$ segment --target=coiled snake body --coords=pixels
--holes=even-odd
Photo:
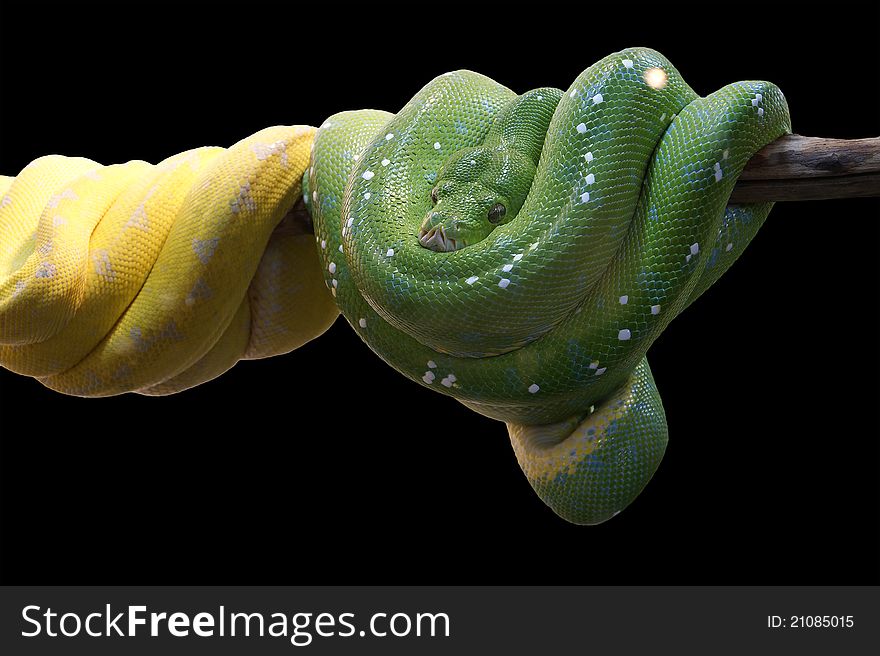
[[[568,90],[538,89],[519,96],[486,77],[467,71],[450,72],[430,82],[396,115],[370,110],[334,114],[317,131],[301,188],[312,218],[323,279],[342,314],[375,353],[412,381],[450,396],[479,413],[506,422],[518,460],[535,490],[558,514],[572,522],[590,524],[606,520],[631,502],[655,472],[667,444],[666,417],[644,353],[669,322],[719,277],[742,252],[770,212],[771,204],[727,206],[729,195],[745,163],[759,149],[791,129],[782,92],[767,82],[738,82],[700,99],[659,52],[635,47],[606,57],[582,73]],[[250,143],[249,161],[270,162],[280,172],[270,183],[245,171],[211,172],[236,182],[219,202],[232,224],[239,212],[259,211],[261,201],[241,192],[242,180],[272,196],[266,226],[275,224],[300,190],[294,165],[304,144],[284,134]],[[176,296],[155,285],[151,305],[166,305],[182,317],[163,337],[160,319],[148,336],[139,317],[132,316],[116,339],[125,366],[112,364],[118,381],[152,365],[144,353],[187,341],[194,324],[184,321],[208,298],[218,298],[212,281],[194,293],[203,272],[190,277]],[[141,376],[126,388],[162,394],[200,381],[188,374],[209,353],[227,352],[223,335],[236,321],[252,326],[247,279],[223,303],[221,328],[205,327],[196,355],[180,356],[172,377]],[[264,246],[269,233],[225,250],[226,236],[214,235],[203,216],[193,218],[183,248],[198,267],[209,249],[219,271],[242,269],[248,277],[261,265],[257,256],[241,268],[236,250]],[[99,346],[83,346],[72,360],[78,379],[61,391],[115,393],[109,363],[87,368],[88,354],[109,348],[105,337]],[[200,380],[214,376],[248,351],[247,337],[239,337],[235,358],[227,355]],[[317,335],[332,321],[332,313],[322,309]],[[14,323],[5,319],[0,326],[9,345]],[[19,281],[8,277],[4,294],[11,295]],[[150,187],[132,195],[130,213]],[[166,258],[166,275],[176,275],[174,260]],[[6,346],[3,358],[8,363],[17,347]],[[201,194],[212,194],[209,182],[203,182]]]

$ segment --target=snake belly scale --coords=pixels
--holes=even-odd
[[[347,320],[372,350],[408,379],[452,397],[481,414],[507,423],[516,456],[535,491],[561,516],[574,523],[593,524],[607,520],[631,502],[652,477],[666,448],[667,430],[663,407],[644,354],[662,330],[736,260],[764,221],[773,204],[726,205],[732,189],[747,160],[762,147],[790,130],[788,107],[779,89],[768,82],[738,82],[700,99],[663,55],[643,47],[611,54],[583,72],[567,90],[539,89],[520,96],[482,75],[468,71],[448,72],[429,83],[397,114],[366,110],[332,115],[317,132],[303,193],[313,218],[325,282]],[[529,175],[527,194],[515,214],[462,247],[450,234],[459,234],[456,216],[439,216],[443,192],[475,185],[494,164],[509,177],[517,159],[510,153],[527,138],[496,139],[511,118],[537,144],[540,155]],[[503,191],[480,202],[492,212],[510,195]]]

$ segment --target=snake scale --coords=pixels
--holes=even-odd
[[[402,375],[507,425],[517,459],[533,488],[556,513],[575,524],[597,524],[617,514],[639,494],[660,464],[668,434],[664,411],[645,353],[667,324],[713,283],[742,253],[767,216],[773,204],[727,205],[742,167],[757,150],[791,130],[788,109],[780,89],[764,81],[737,82],[700,98],[661,53],[634,47],[606,57],[584,71],[567,90],[541,88],[519,95],[483,75],[461,69],[435,78],[396,114],[366,109],[333,114],[318,130],[304,126],[267,128],[228,149],[200,147],[154,165],[136,161],[107,168],[87,159],[52,156],[36,159],[16,177],[0,180],[0,363],[69,395],[100,396],[129,392],[167,395],[211,379],[241,360],[287,352],[324,332],[340,311],[367,346]],[[314,236],[287,214],[301,194],[313,222]]]

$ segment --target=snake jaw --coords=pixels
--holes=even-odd
[[[419,242],[424,247],[437,252],[447,252],[457,250],[460,246],[456,239],[447,236],[444,227],[440,224],[429,229],[421,228],[419,232]]]

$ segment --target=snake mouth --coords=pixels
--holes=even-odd
[[[419,242],[424,247],[437,252],[447,252],[454,251],[464,246],[455,239],[447,236],[442,225],[437,225],[426,231],[423,227],[419,232]]]

